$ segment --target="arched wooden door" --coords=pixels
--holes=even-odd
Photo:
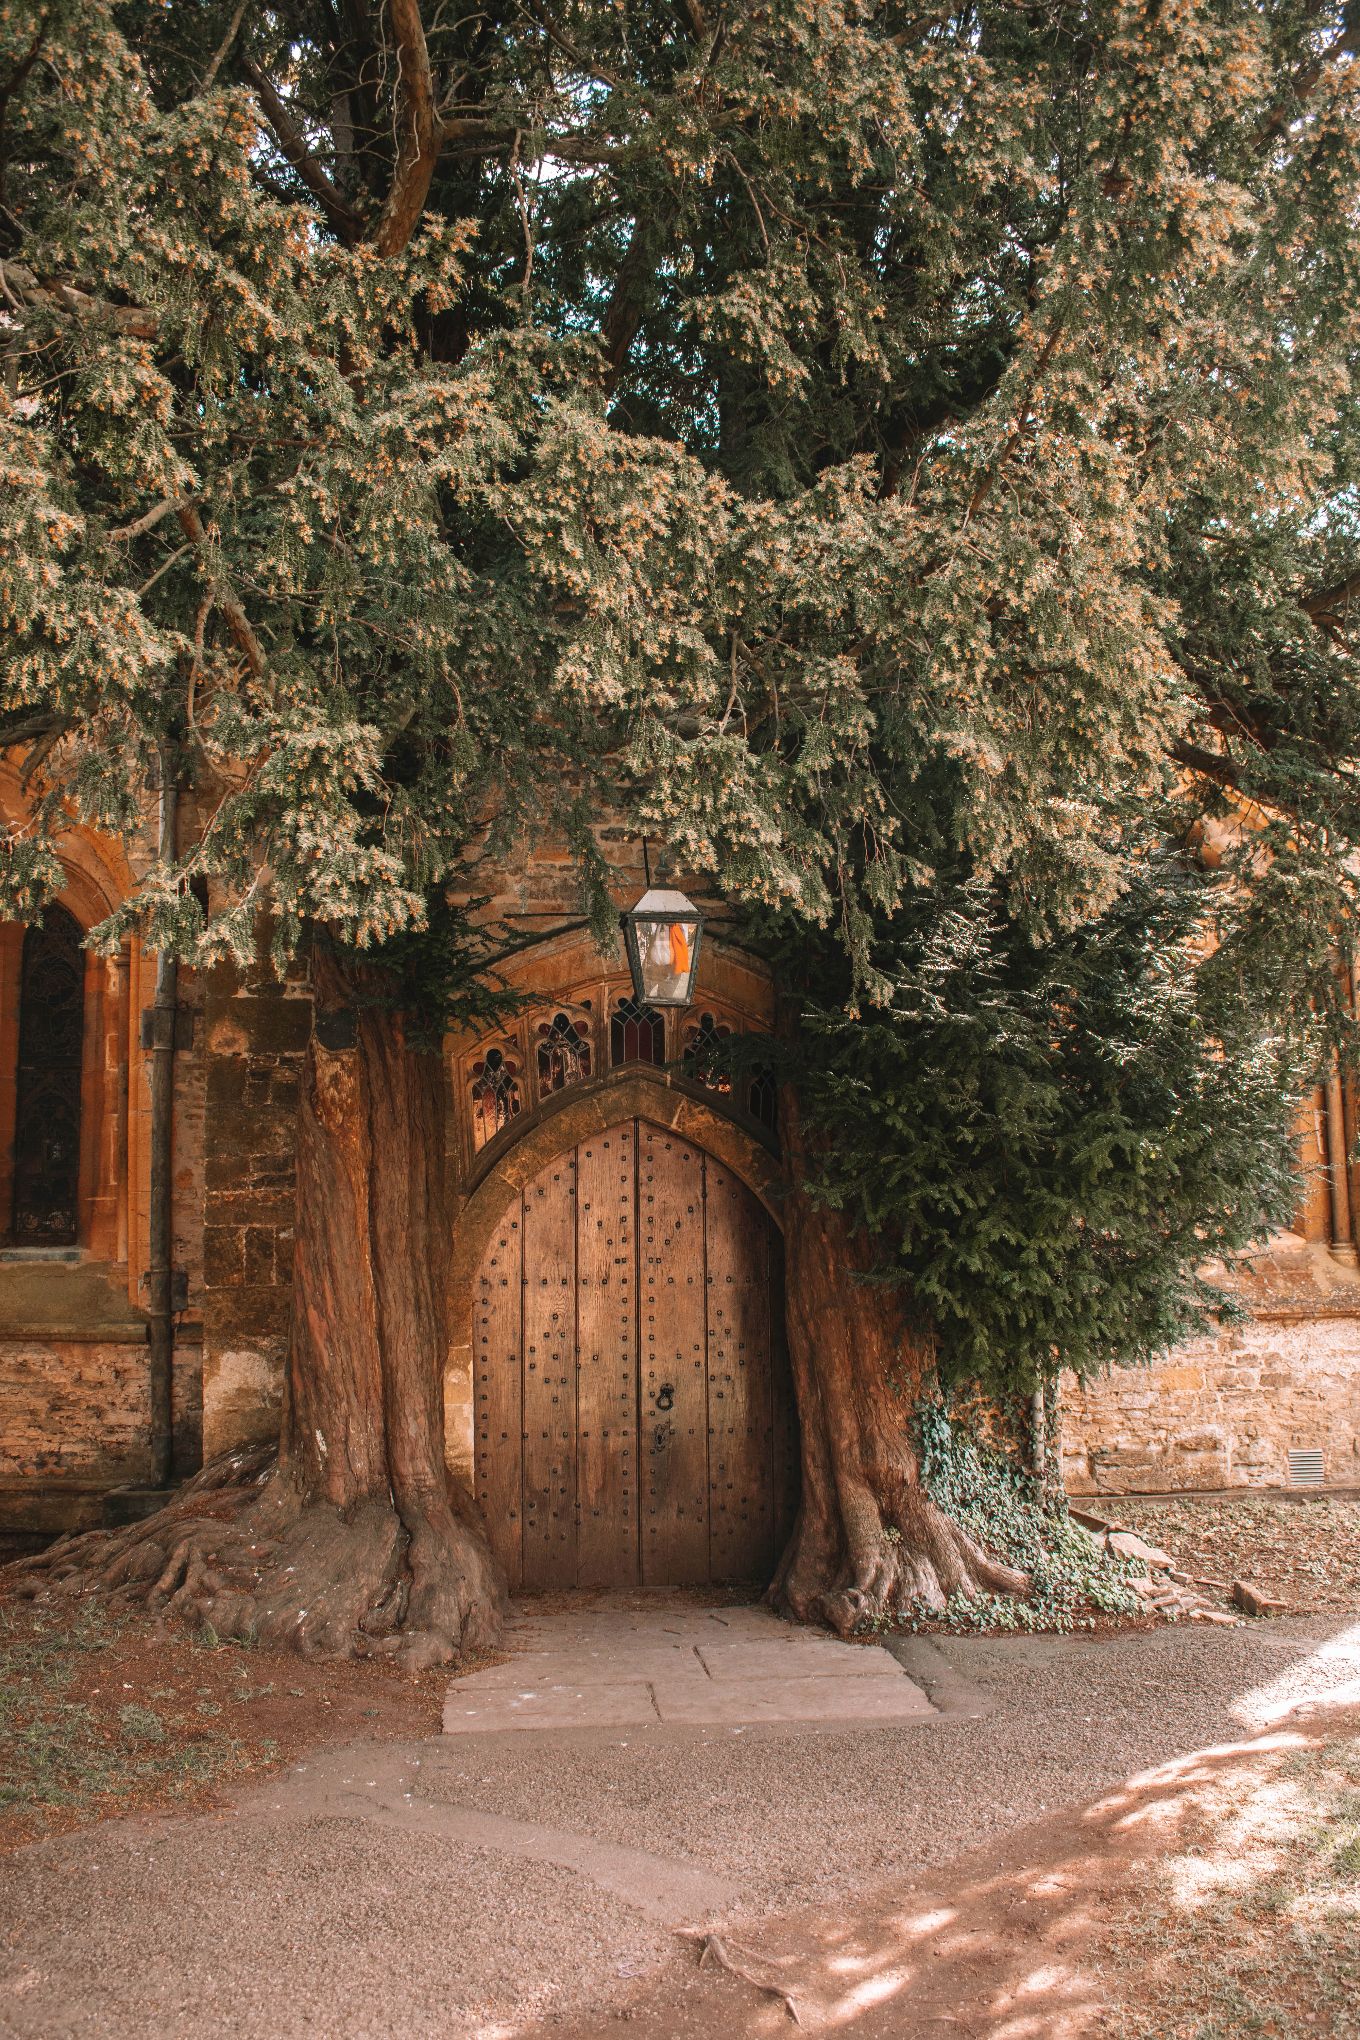
[[[474,1397],[477,1492],[512,1588],[767,1582],[790,1528],[797,1495],[796,1425],[783,1333],[781,1240],[767,1213],[738,1179],[702,1149],[642,1119],[631,1119],[583,1141],[542,1168],[506,1212],[483,1254],[474,1297]]]

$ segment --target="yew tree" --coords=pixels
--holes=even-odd
[[[440,1024],[485,961],[485,934],[465,908],[485,862],[549,832],[576,848],[585,905],[605,931],[610,887],[591,821],[623,818],[724,894],[779,973],[792,1349],[803,1439],[803,1511],[775,1588],[783,1607],[843,1627],[1027,1580],[928,1495],[908,1413],[932,1375],[979,1377],[1000,1392],[1156,1349],[1217,1307],[1200,1264],[1245,1245],[1287,1206],[1290,1097],[1339,1013],[1337,960],[1349,956],[1360,710],[1349,631],[1360,588],[1356,483],[1360,16],[1327,0],[1101,0],[908,6],[889,0],[513,0],[460,10],[421,0],[0,0],[0,344],[3,348],[0,740],[19,749],[34,807],[2,845],[0,909],[30,918],[61,883],[56,847],[73,818],[130,833],[161,777],[187,789],[197,817],[96,940],[142,935],[196,963],[307,953],[319,1010],[300,1106],[294,1327],[281,1449],[214,1468],[148,1526],[58,1554],[47,1571],[146,1589],[153,1601],[320,1650],[383,1642],[430,1660],[494,1633],[501,1593],[474,1508],[443,1470]]]

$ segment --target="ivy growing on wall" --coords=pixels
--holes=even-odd
[[[1067,1631],[1093,1627],[1101,1616],[1125,1617],[1143,1612],[1143,1605],[1130,1583],[1138,1567],[1106,1550],[1071,1518],[1064,1495],[1027,1472],[1010,1452],[982,1440],[975,1426],[964,1422],[952,1400],[938,1394],[921,1399],[913,1415],[923,1483],[935,1503],[987,1550],[1029,1574],[1032,1590],[1028,1601],[989,1595],[955,1595],[942,1618],[922,1609],[907,1616],[905,1625],[915,1629],[923,1623],[963,1630]]]

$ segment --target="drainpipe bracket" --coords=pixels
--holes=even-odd
[[[194,1036],[194,1009],[178,1006],[174,1007],[152,1006],[143,1010],[140,1016],[140,1046],[145,1051],[170,1048],[178,1051],[192,1049]]]

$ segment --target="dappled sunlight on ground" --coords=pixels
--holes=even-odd
[[[1233,1712],[1245,1727],[1258,1727],[1283,1718],[1299,1706],[1300,1685],[1324,1694],[1328,1704],[1360,1704],[1360,1622],[1341,1623],[1327,1639],[1302,1650],[1295,1644],[1279,1676],[1240,1695]]]
[[[790,2031],[792,2013],[803,2031],[878,2040],[957,2034],[972,2040],[1073,2040],[1089,2034],[1136,2040],[1234,2040],[1242,2033],[1360,2035],[1360,1967],[1350,1990],[1351,1949],[1360,1963],[1360,1708],[1337,1704],[1337,1673],[1360,1648],[1360,1625],[1347,1624],[1321,1645],[1302,1637],[1279,1639],[1291,1670],[1242,1694],[1234,1710],[1258,1732],[1191,1750],[1136,1774],[1085,1808],[1068,1808],[905,1886],[878,1890],[850,1906],[752,1921],[707,1937],[698,1969],[646,1991],[627,2011],[630,2032],[655,2040],[760,2040]],[[1190,2013],[1183,1971],[1187,1961],[1209,1979]],[[585,2040],[590,2028],[567,2025],[571,2040]]]
[[[1295,1729],[1247,1743],[1224,1771],[1193,1780],[1180,1805],[1167,1850],[1148,1864],[1135,1904],[1114,1911],[1102,1952],[1108,2008],[1106,2030],[1124,2040],[1224,2040],[1236,2035],[1360,2034],[1360,1707],[1311,1708]]]

